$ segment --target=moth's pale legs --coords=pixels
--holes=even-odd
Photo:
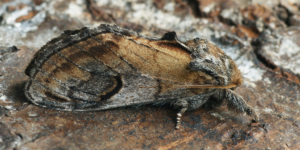
[[[179,129],[181,123],[181,119],[182,115],[187,109],[188,108],[182,108],[179,112],[178,114],[177,112],[177,118],[176,129]]]
[[[178,100],[172,105],[176,108],[180,108],[180,110],[177,114],[177,120],[176,129],[179,129],[181,121],[181,118],[184,113],[188,108],[189,103],[185,100],[183,99],[179,99],[181,100]]]
[[[190,97],[178,99],[178,100],[171,103],[175,108],[179,108],[180,110],[177,114],[177,122],[176,129],[179,129],[181,122],[181,118],[185,111],[188,110],[193,110],[198,108],[204,104],[209,98],[214,92],[212,93],[206,93],[198,95],[195,95]]]

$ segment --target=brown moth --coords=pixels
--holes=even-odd
[[[39,106],[52,109],[68,111],[87,111],[104,110],[123,106],[147,104],[151,103],[158,104],[163,104],[168,103],[179,109],[176,128],[179,128],[182,114],[187,110],[192,110],[198,108],[204,104],[212,106],[220,106],[224,100],[226,100],[228,108],[238,113],[245,113],[250,116],[257,122],[259,118],[254,109],[247,105],[241,96],[232,91],[243,82],[241,74],[234,61],[219,48],[205,39],[197,38],[187,41],[182,41],[177,38],[175,32],[166,33],[161,39],[145,37],[134,32],[114,25],[103,24],[96,28],[83,28],[79,30],[66,31],[57,38],[53,39],[44,46],[37,52],[27,68],[25,72],[30,78],[25,87],[25,93],[28,99],[33,103]]]

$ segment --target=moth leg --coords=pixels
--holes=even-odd
[[[247,104],[241,96],[233,91],[228,89],[227,91],[226,89],[226,93],[227,105],[228,109],[233,110],[238,113],[240,113],[247,112],[245,113],[253,118],[253,121],[258,122],[259,120],[259,118],[257,114],[254,109]]]
[[[181,99],[179,100],[178,100],[174,103],[173,104],[174,107],[176,108],[180,108],[180,110],[177,114],[177,120],[176,129],[179,129],[181,121],[181,118],[184,113],[188,108],[189,102],[188,104],[187,100]]]

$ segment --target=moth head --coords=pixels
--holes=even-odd
[[[196,37],[198,38],[195,38],[186,42],[185,43],[185,44],[189,49],[191,51],[193,59],[194,58],[205,59],[210,60],[208,59],[218,58],[226,53],[223,52],[223,51],[213,44],[206,39]]]
[[[203,72],[216,79],[216,83],[215,84],[225,85],[234,84],[237,86],[241,85],[243,80],[242,77],[241,73],[237,67],[237,66],[233,60],[223,51],[218,47],[206,39],[200,38],[195,38],[193,39],[188,41],[184,43],[191,53],[191,56],[193,60],[190,62],[190,66],[191,70]]]

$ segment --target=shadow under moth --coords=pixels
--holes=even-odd
[[[132,31],[113,25],[103,24],[95,28],[83,28],[79,30],[68,30],[58,37],[53,39],[45,45],[37,52],[24,73],[30,77],[25,87],[25,93],[27,98],[33,103],[39,106],[52,109],[68,111],[90,111],[103,110],[133,105],[150,104],[164,104],[168,103],[178,109],[176,129],[179,129],[181,116],[187,110],[192,110],[198,108],[204,104],[209,104],[213,106],[220,106],[225,100],[229,109],[239,113],[245,113],[253,118],[253,121],[258,121],[258,116],[252,107],[248,106],[241,96],[233,91],[236,87],[242,84],[243,80],[241,74],[234,61],[215,45],[205,39],[199,38],[195,38],[191,40],[185,41],[178,39],[175,32],[168,32],[160,39],[146,37]]]

